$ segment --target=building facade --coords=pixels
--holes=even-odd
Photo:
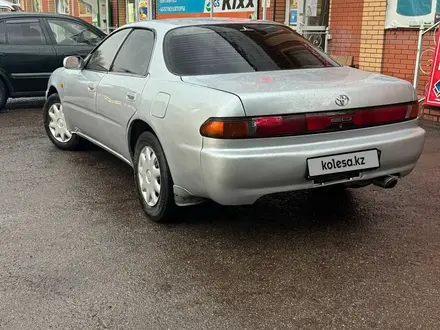
[[[325,50],[341,63],[354,66],[364,70],[395,76],[413,82],[415,71],[419,71],[420,77],[417,85],[418,93],[423,96],[427,87],[431,62],[435,48],[436,30],[426,33],[423,40],[420,67],[416,69],[417,43],[421,24],[433,25],[440,17],[440,0],[266,0],[266,19],[276,21],[290,26],[318,46]],[[108,31],[133,21],[177,17],[211,16],[211,0],[176,0],[171,7],[169,1],[155,0],[21,0],[22,8],[29,11],[62,12],[80,17]],[[214,8],[212,15],[219,16],[263,18],[263,0],[213,0]],[[424,118],[440,123],[440,109],[425,109]],[[147,8],[150,3],[152,8]]]

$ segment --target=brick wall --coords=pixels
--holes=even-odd
[[[354,60],[355,64],[359,64],[360,44],[362,28],[363,6],[364,8],[363,0],[352,1],[342,0],[332,0],[330,3],[330,11],[329,28],[332,38],[329,43],[329,54],[337,56],[354,56]]]
[[[386,1],[374,0],[364,0],[362,23],[362,29],[360,45],[359,66],[360,69],[376,72],[381,72],[382,68],[383,47],[384,39],[384,32],[386,7],[387,3]]]
[[[382,73],[404,79],[412,83],[414,78],[417,44],[419,29],[396,29],[385,31],[385,39],[383,59]],[[422,47],[421,67],[428,75],[420,71],[419,80],[417,90],[419,95],[425,95],[429,79],[429,75],[435,44],[435,36],[434,32],[427,32],[424,37]],[[440,122],[440,110],[425,108],[424,118],[433,121]]]
[[[386,74],[392,74],[395,76],[412,82],[414,77],[416,55],[417,49],[417,43],[419,31],[418,29],[402,29],[400,30],[390,30],[386,31],[385,38],[383,73]],[[435,38],[434,32],[428,32],[424,37],[422,48],[423,54],[421,60],[421,66],[424,71],[429,73],[430,69],[430,65],[434,51],[435,43],[434,36]],[[418,93],[424,96],[429,77],[429,75],[426,75],[420,72],[418,89]]]
[[[438,123],[440,123],[440,109],[438,108],[426,108],[426,106],[425,106],[423,118],[430,121]]]

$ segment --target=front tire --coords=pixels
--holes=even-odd
[[[144,211],[151,220],[155,222],[164,222],[171,221],[175,213],[177,207],[174,201],[173,183],[170,171],[162,148],[156,136],[149,132],[143,132],[140,136],[137,142],[134,153],[134,175],[137,193],[142,207]]]
[[[60,149],[65,150],[73,151],[78,149],[81,141],[81,138],[75,134],[72,134],[67,128],[62,104],[58,94],[56,93],[50,96],[45,103],[43,110],[44,121],[44,125],[47,135],[54,145]]]
[[[8,99],[9,95],[8,96],[8,91],[5,85],[1,79],[0,80],[0,111],[4,109]]]

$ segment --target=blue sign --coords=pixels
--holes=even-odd
[[[431,12],[432,0],[397,0],[397,12],[399,15],[406,16],[420,16],[429,15]]]
[[[199,13],[203,13],[204,11],[205,0],[158,0],[157,9],[159,14],[184,14]]]
[[[296,9],[292,9],[290,10],[289,25],[297,25],[298,10]]]

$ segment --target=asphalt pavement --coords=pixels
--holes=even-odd
[[[181,221],[173,224],[159,225],[146,220],[136,199],[131,169],[121,161],[98,148],[77,152],[61,152],[50,143],[43,130],[41,109],[22,109],[35,105],[21,101],[8,104],[8,110],[0,115],[0,329],[332,329],[440,329],[440,128],[426,127],[428,132],[425,150],[416,170],[390,191],[372,187],[336,193],[317,191],[286,194],[264,198],[254,205],[245,207],[222,207],[211,203],[182,210]]]

